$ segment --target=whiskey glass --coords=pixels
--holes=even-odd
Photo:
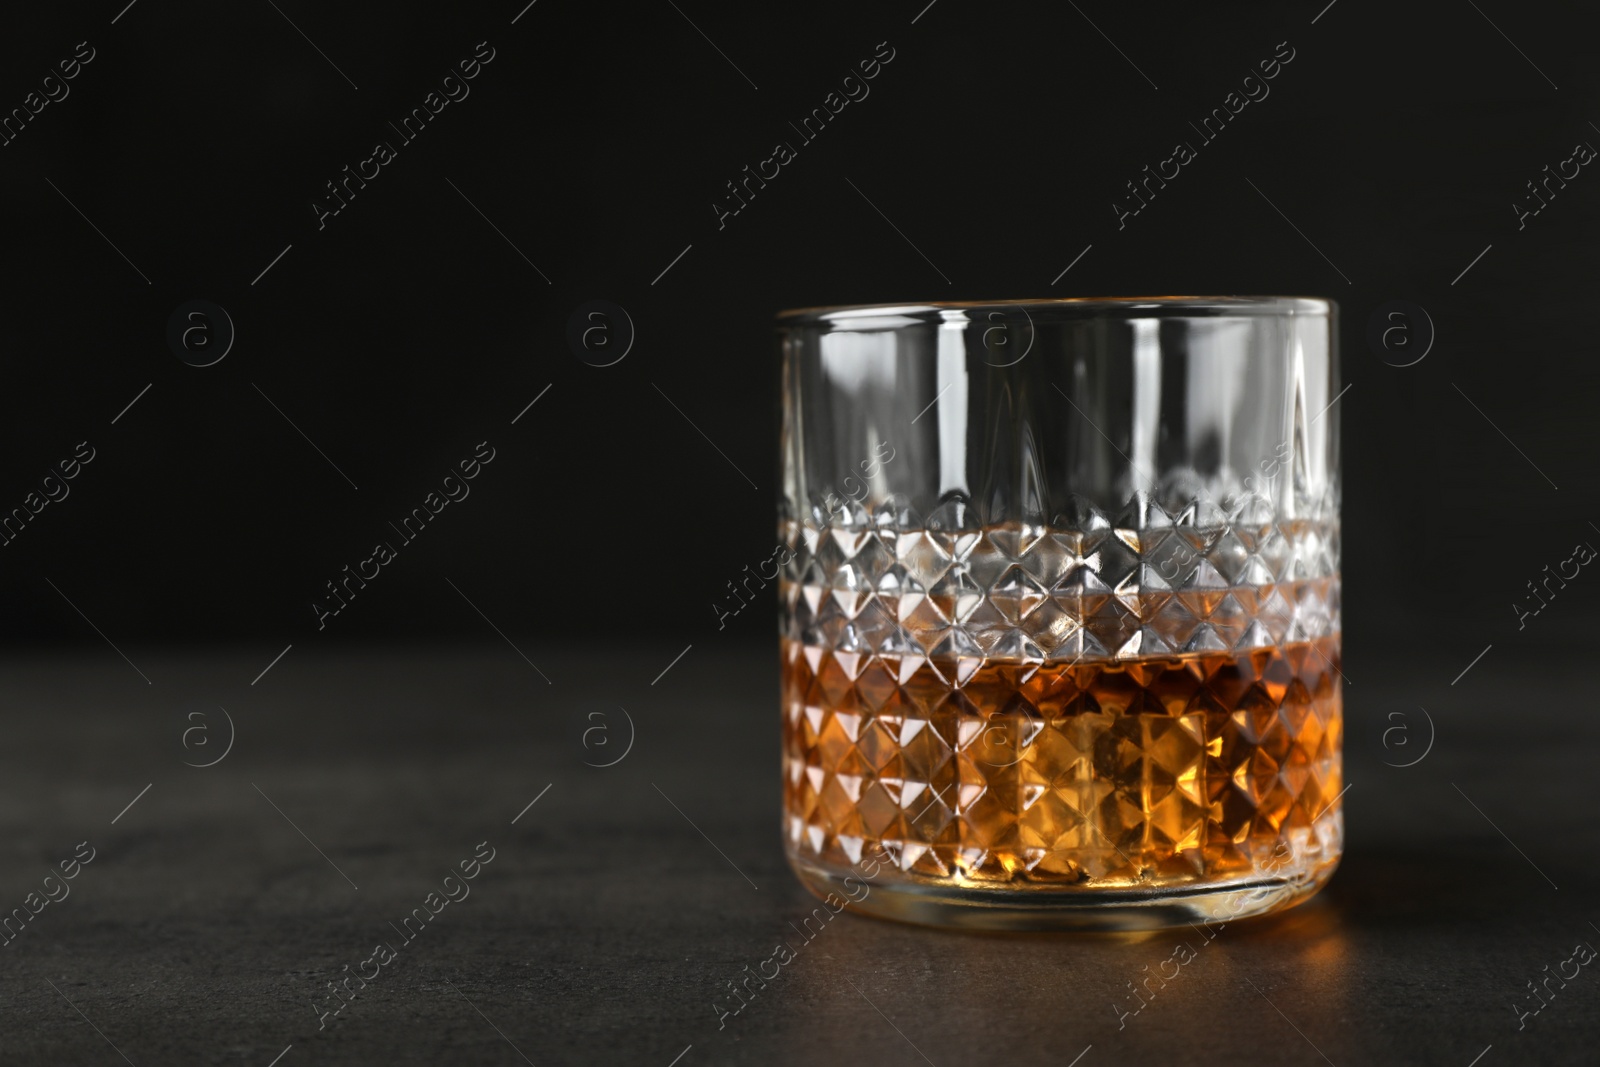
[[[778,317],[781,376],[780,620],[784,847],[793,870],[815,894],[865,913],[936,925],[999,928],[1139,929],[1264,914],[1307,899],[1334,873],[1343,842],[1337,373],[1333,302],[1299,297],[1157,297],[856,306],[788,311]]]

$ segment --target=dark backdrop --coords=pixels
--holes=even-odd
[[[0,626],[8,640],[113,641],[131,654],[161,641],[231,640],[274,652],[289,642],[492,637],[476,610],[526,640],[651,634],[675,641],[769,638],[771,612],[743,612],[719,635],[711,603],[728,578],[771,553],[775,488],[774,311],[822,303],[1168,293],[1285,293],[1332,296],[1342,309],[1346,604],[1352,663],[1404,641],[1461,666],[1487,644],[1575,642],[1594,634],[1584,590],[1573,589],[1520,632],[1511,602],[1595,531],[1590,336],[1599,179],[1585,166],[1534,215],[1526,184],[1599,139],[1592,42],[1577,10],[1551,3],[1145,5],[837,4],[786,5],[497,3],[345,5],[103,0],[51,7],[0,33],[0,109],[20,108],[75,51],[94,57],[0,148],[5,224],[0,509],[18,506],[84,440],[96,458],[0,552]],[[320,633],[310,603],[483,440],[496,458],[432,526]],[[237,336],[224,360],[204,368],[181,362],[166,334],[175,309],[194,298],[225,308]],[[624,307],[636,335],[625,359],[604,368],[583,363],[566,336],[573,311],[594,298]],[[865,58],[894,56],[811,145],[790,130]],[[1366,341],[1369,317],[1394,300],[1423,307],[1437,336],[1422,362],[1397,368],[1430,332],[1414,313],[1388,362]],[[464,58],[494,55],[410,144],[391,129]],[[1294,56],[1211,144],[1191,129],[1265,59]],[[782,139],[800,151],[742,212],[719,221],[714,202]],[[1121,229],[1113,202],[1183,140],[1198,156]],[[314,204],[383,139],[397,155],[321,228]]]

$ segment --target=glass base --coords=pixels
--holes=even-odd
[[[1309,871],[1147,890],[1006,888],[994,889],[940,882],[882,878],[865,881],[858,872],[837,873],[790,855],[790,865],[806,888],[825,901],[831,895],[856,913],[921,925],[984,930],[1039,931],[1147,931],[1199,923],[1217,924],[1281,911],[1309,899],[1330,879],[1339,861],[1332,860]]]

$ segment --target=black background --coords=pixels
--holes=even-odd
[[[1513,204],[1580,142],[1600,144],[1592,27],[1577,6],[1546,3],[971,4],[476,3],[315,6],[304,0],[95,0],[9,16],[0,33],[0,116],[86,40],[97,56],[0,154],[2,514],[86,440],[98,455],[1,553],[0,904],[12,909],[85,836],[105,856],[0,959],[0,1062],[185,1063],[671,1062],[1364,1063],[1592,1063],[1600,1002],[1582,979],[1534,1018],[1525,988],[1600,922],[1591,782],[1598,734],[1583,654],[1596,637],[1593,578],[1581,574],[1521,630],[1513,604],[1596,531],[1591,315],[1599,179],[1587,167],[1520,231]],[[776,489],[775,311],[822,303],[1179,293],[1331,296],[1341,304],[1343,398],[1347,857],[1326,892],[1284,917],[1230,927],[1186,982],[1123,1030],[1127,985],[1188,932],[1111,937],[981,936],[844,917],[773,992],[724,1029],[710,1005],[813,901],[786,870],[779,836],[772,600],[716,626],[724,583],[772,554]],[[326,986],[485,836],[504,856],[477,892],[333,1027],[312,1013]],[[497,458],[321,632],[310,604],[484,440]],[[895,59],[748,207],[719,230],[713,202],[882,43]],[[484,40],[496,58],[320,231],[312,202]],[[1111,206],[1128,181],[1163,159],[1283,41],[1294,61],[1124,229]],[[225,307],[238,335],[226,359],[197,369],[168,347],[168,318],[193,298]],[[625,307],[638,337],[615,366],[588,366],[566,340],[573,310],[597,298]],[[1373,312],[1397,300],[1424,307],[1438,335],[1422,362],[1395,368],[1365,341]],[[587,730],[621,708],[638,746],[606,770]],[[238,745],[201,770],[220,708]]]
[[[7,232],[1,502],[9,510],[82,439],[99,457],[0,557],[0,610],[9,640],[99,641],[45,577],[126,651],[169,640],[283,643],[485,635],[447,576],[504,630],[537,639],[647,627],[668,637],[771,640],[770,612],[747,611],[718,635],[712,600],[731,575],[771,554],[775,489],[774,311],[822,303],[1164,293],[1286,293],[1330,296],[1341,304],[1347,595],[1353,663],[1403,644],[1463,663],[1490,641],[1524,641],[1510,602],[1594,531],[1592,450],[1579,446],[1596,380],[1585,328],[1596,264],[1587,169],[1521,231],[1512,205],[1530,180],[1600,136],[1589,122],[1593,51],[1574,13],[1557,6],[1379,5],[1343,0],[1318,17],[1318,4],[1100,8],[958,4],[842,5],[777,8],[535,4],[513,26],[517,3],[325,8],[144,1],[119,17],[117,3],[56,8],[0,43],[6,109],[87,39],[97,57],[0,155]],[[500,457],[353,605],[319,632],[310,603],[484,439]],[[320,231],[311,204],[348,163],[352,167],[481,40],[496,51],[470,88]],[[1148,207],[1119,230],[1111,204],[1146,164],[1154,165],[1284,40],[1296,58]],[[711,204],[745,165],[756,163],[884,40],[896,57],[792,164],[721,230]],[[194,297],[226,307],[238,332],[231,354],[207,369],[184,365],[165,343],[168,315]],[[582,364],[565,340],[569,314],[596,297],[626,307],[638,334],[626,359],[605,369]],[[1438,337],[1420,365],[1389,367],[1365,343],[1368,315],[1392,299],[1426,307]],[[1537,619],[1542,644],[1592,637],[1593,618],[1571,594]]]

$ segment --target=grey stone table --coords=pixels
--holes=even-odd
[[[354,1064],[974,1064],[1418,1064],[1595,1063],[1600,1056],[1600,975],[1569,962],[1579,941],[1600,945],[1594,753],[1600,725],[1574,674],[1497,649],[1456,686],[1447,681],[1465,662],[1401,669],[1372,655],[1348,658],[1347,859],[1316,902],[1275,919],[1231,924],[1206,942],[1197,930],[1135,935],[987,935],[929,930],[844,915],[830,923],[743,1011],[718,1025],[727,982],[767,957],[814,904],[787,872],[779,849],[776,654],[772,647],[650,647],[621,661],[588,648],[517,642],[537,669],[510,648],[293,649],[251,684],[277,650],[121,658],[106,650],[6,660],[0,771],[0,908],[40,909],[0,951],[0,1064]],[[1196,957],[1134,1017],[1128,986],[1188,941]],[[359,971],[372,978],[335,1017],[328,982]],[[1526,983],[1549,979],[1541,1011]]]

